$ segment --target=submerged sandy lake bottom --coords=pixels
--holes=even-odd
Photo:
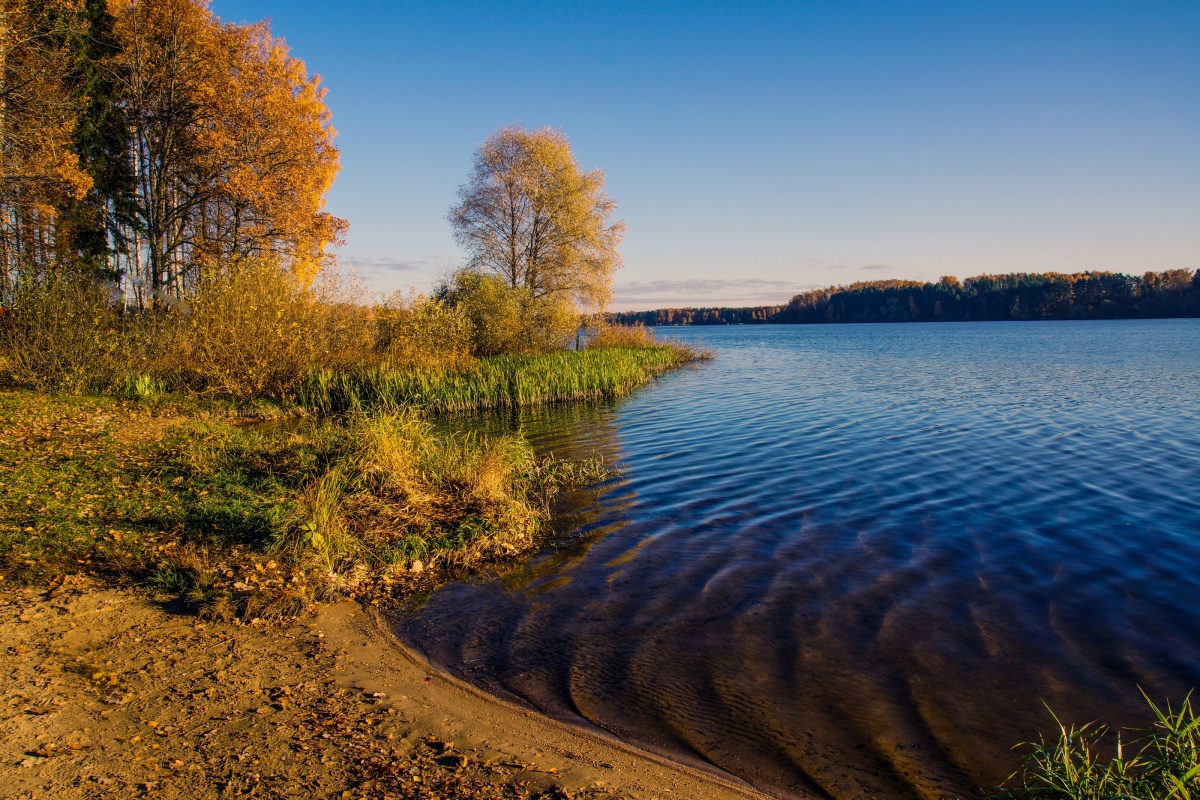
[[[716,767],[775,793],[884,798],[962,796],[1003,779],[1017,764],[1011,745],[1051,729],[1045,701],[1065,720],[1147,724],[1139,685],[1153,698],[1177,700],[1200,681],[1200,320],[725,327],[659,331],[710,347],[714,360],[676,373],[614,405],[536,413],[487,423],[497,427],[521,425],[541,450],[572,457],[598,450],[622,476],[564,500],[557,525],[564,541],[501,580],[446,585],[413,614],[394,620],[396,633],[443,668],[497,694],[525,702],[554,717],[599,727],[647,749]]]

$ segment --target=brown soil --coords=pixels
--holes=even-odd
[[[742,798],[759,796],[728,781],[656,759],[609,740],[554,722],[486,696],[428,669],[389,634],[375,612],[350,601],[321,606],[289,625],[206,623],[134,591],[100,588],[85,578],[66,578],[48,589],[0,588],[0,798],[217,797],[394,798]]]

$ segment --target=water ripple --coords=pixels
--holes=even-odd
[[[718,767],[778,794],[903,798],[963,796],[1002,779],[1014,767],[1011,745],[1047,729],[1044,700],[1065,718],[1140,724],[1139,685],[1152,696],[1177,698],[1200,681],[1200,346],[1200,320],[1153,321],[687,329],[677,333],[715,349],[714,361],[673,375],[618,405],[493,419],[484,426],[522,426],[541,450],[576,457],[596,450],[622,466],[623,478],[568,498],[559,510],[563,542],[502,579],[445,587],[414,615],[395,620],[398,633],[455,674],[562,719],[597,726],[649,749]]]

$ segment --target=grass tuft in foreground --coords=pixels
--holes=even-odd
[[[373,410],[398,410],[414,406],[437,414],[612,399],[626,394],[662,373],[698,357],[693,351],[678,345],[653,345],[489,357],[463,368],[397,369],[385,366],[315,372],[298,394],[299,404],[315,414],[331,414]]]
[[[1056,740],[1025,744],[1029,748],[1022,769],[1009,778],[1008,785],[992,796],[996,800],[1109,800],[1117,797],[1135,800],[1192,800],[1200,797],[1200,722],[1194,713],[1190,692],[1178,708],[1160,707],[1146,698],[1155,719],[1151,728],[1135,732],[1132,741],[1122,742],[1119,733],[1113,755],[1102,755],[1108,728],[1091,724],[1066,727],[1055,717],[1060,733]]]

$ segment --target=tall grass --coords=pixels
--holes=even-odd
[[[308,410],[322,414],[419,408],[434,412],[461,412],[618,398],[693,357],[690,351],[672,346],[657,345],[650,347],[596,349],[490,357],[463,368],[398,369],[388,366],[317,371],[298,393],[299,403]]]
[[[643,347],[654,346],[657,342],[654,332],[641,323],[627,326],[614,325],[601,321],[588,332],[587,343],[588,348]]]
[[[445,565],[463,566],[525,552],[535,544],[535,535],[548,514],[548,500],[563,488],[602,480],[608,473],[599,461],[568,462],[536,458],[529,444],[520,436],[444,432],[436,429],[420,412],[410,409],[394,413],[355,414],[335,423],[306,425],[294,432],[267,434],[214,422],[181,429],[174,443],[185,463],[187,483],[218,487],[215,502],[232,502],[242,495],[284,506],[267,524],[271,553],[287,563],[318,571],[321,576],[336,577],[360,566],[374,568],[422,561],[422,567]],[[210,509],[209,517],[237,516],[241,508]]]
[[[1131,740],[1122,743],[1119,732],[1114,748],[1104,754],[1108,729],[1093,724],[1065,726],[1055,717],[1060,732],[1055,740],[1026,744],[1029,750],[1021,769],[993,796],[993,800],[1111,800],[1117,798],[1132,800],[1192,800],[1200,797],[1200,721],[1196,716],[1189,693],[1178,708],[1160,707],[1146,698],[1155,719],[1150,728],[1134,732]]]
[[[315,568],[328,581],[358,581],[396,569],[421,571],[430,567],[467,566],[528,552],[549,513],[549,500],[563,488],[601,480],[609,473],[596,458],[581,463],[536,458],[529,444],[518,435],[487,436],[438,432],[420,413],[412,411],[352,416],[332,434],[317,434],[313,448],[325,451],[323,472],[310,473],[287,522],[276,530],[273,551],[299,567]]]

